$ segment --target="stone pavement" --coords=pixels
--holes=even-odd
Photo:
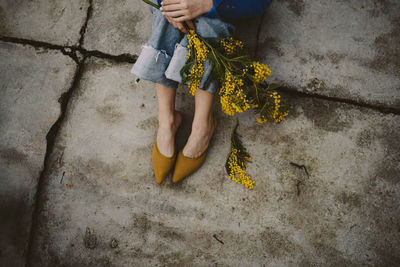
[[[239,114],[239,134],[254,160],[247,169],[255,181],[255,190],[248,190],[230,180],[223,169],[235,120],[223,114],[216,99],[215,106],[219,123],[203,168],[179,184],[173,184],[168,177],[161,186],[155,183],[151,162],[151,153],[157,127],[157,112],[154,85],[146,80],[136,83],[129,71],[151,32],[151,18],[146,6],[139,0],[120,0],[24,1],[0,0],[0,266],[360,266],[396,266],[400,260],[400,86],[400,2],[395,0],[365,1],[275,0],[262,17],[238,22],[238,37],[248,42],[249,50],[272,69],[271,81],[281,84],[282,97],[290,106],[288,119],[280,124],[257,124],[251,112]],[[183,146],[189,134],[194,102],[184,86],[177,91],[177,108],[184,113],[183,127],[178,133],[179,147]]]

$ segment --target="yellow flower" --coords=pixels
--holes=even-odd
[[[266,121],[267,123],[267,119],[264,117],[260,117],[262,118],[256,118],[256,121],[260,123],[261,124],[265,123]]]
[[[273,92],[273,93],[269,95],[274,101],[274,106],[272,112],[270,116],[276,123],[283,121],[284,119],[288,114],[288,112],[282,112],[281,109],[280,101],[280,96],[277,92]]]
[[[190,73],[188,74],[189,78],[189,84],[188,84],[191,94],[194,95],[199,88],[202,77],[204,73],[204,69],[203,64],[207,58],[209,53],[209,50],[207,46],[197,35],[194,30],[190,30],[188,35],[189,45],[188,43],[189,52],[186,57],[189,58],[191,57],[191,48],[193,48],[195,52],[195,57],[196,61],[192,67]]]
[[[258,62],[254,62],[249,66],[252,67],[254,69],[254,73],[253,77],[252,77],[255,83],[260,83],[264,81],[267,77],[271,75],[271,71],[268,67],[267,65]]]
[[[230,171],[229,176],[234,182],[243,184],[246,188],[253,189],[254,185],[254,182],[244,169],[248,165],[244,162],[241,162],[243,163],[239,165],[238,160],[238,154],[240,151],[234,148],[232,148],[228,159],[228,164],[230,168]]]
[[[243,42],[238,40],[236,40],[232,37],[226,37],[228,38],[223,38],[221,41],[222,46],[224,49],[226,54],[228,55],[232,55],[243,49]]]
[[[228,115],[232,116],[237,112],[242,112],[248,110],[250,107],[247,97],[242,88],[244,84],[243,79],[238,76],[233,75],[229,69],[226,69],[223,83],[221,88],[219,91],[221,106],[222,111]]]

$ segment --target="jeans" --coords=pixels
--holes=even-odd
[[[132,68],[131,73],[142,79],[151,81],[162,84],[168,87],[176,89],[182,80],[180,71],[186,62],[186,56],[188,52],[188,40],[187,35],[182,33],[177,29],[173,27],[159,10],[151,6],[148,6],[153,16],[152,27],[152,33],[149,41],[143,47],[141,53]],[[196,33],[205,38],[223,38],[231,35],[235,28],[232,24],[218,19],[201,16],[193,20],[196,29]],[[211,78],[211,66],[208,60],[204,64],[204,73],[200,85],[200,89],[213,93],[218,92],[218,82]]]

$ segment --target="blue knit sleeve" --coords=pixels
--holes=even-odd
[[[204,16],[212,18],[220,18],[220,16],[218,12],[218,8],[223,0],[213,0],[213,6],[212,8],[208,13],[204,14]]]
[[[271,4],[272,0],[213,0],[214,5],[211,11],[205,14],[205,16],[213,18],[234,19],[247,18],[259,16],[264,12],[267,7]]]
[[[271,4],[272,0],[213,0],[213,8],[207,13],[203,15],[211,18],[234,19],[247,18],[259,16],[264,12],[267,7]],[[157,0],[160,7],[162,0]]]
[[[212,18],[220,18],[220,17],[217,10],[219,5],[224,1],[222,0],[213,0],[213,6],[212,8],[208,13],[204,14],[206,16]],[[161,4],[162,0],[157,0],[158,5],[161,6]]]

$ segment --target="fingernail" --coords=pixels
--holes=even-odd
[[[164,8],[160,7],[159,10],[162,11],[163,9]]]

